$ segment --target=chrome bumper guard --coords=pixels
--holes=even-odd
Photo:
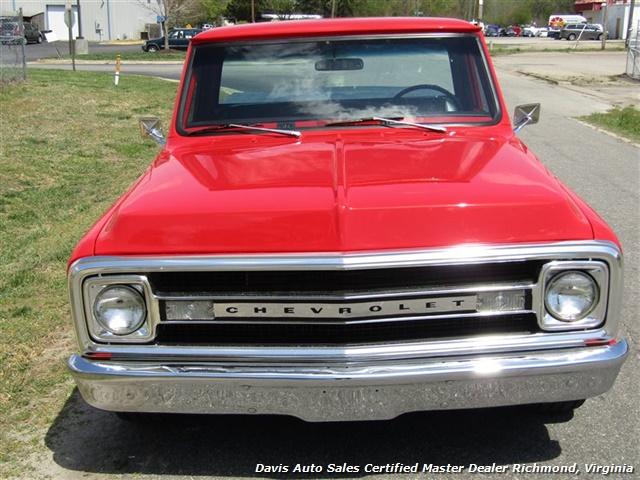
[[[406,412],[487,407],[575,400],[600,395],[611,388],[628,352],[626,340],[613,345],[564,350],[501,355],[394,362],[390,361],[365,365],[279,365],[205,364],[135,363],[88,360],[76,354],[69,359],[69,367],[85,400],[94,407],[110,411],[230,414],[277,414],[292,415],[308,421],[388,420]]]

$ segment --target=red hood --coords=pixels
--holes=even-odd
[[[555,178],[529,153],[520,141],[512,137],[476,137],[462,130],[447,134],[417,133],[413,130],[383,128],[373,133],[370,129],[344,132],[339,135],[316,132],[304,133],[302,139],[261,135],[240,135],[191,139],[189,146],[163,152],[143,180],[138,183],[111,214],[96,238],[95,254],[183,254],[293,252],[333,252],[421,248],[476,243],[542,242],[593,238],[592,227]]]

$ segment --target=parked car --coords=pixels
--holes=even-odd
[[[567,24],[560,30],[560,38],[572,41],[577,39],[592,40],[601,40],[604,33],[602,25],[598,24]]]
[[[535,37],[539,29],[538,27],[531,25],[527,25],[522,27],[521,34],[524,37]]]
[[[547,31],[547,27],[539,27],[532,25],[529,25],[522,27],[521,36],[526,37],[535,37],[546,36]]]
[[[168,37],[169,41],[169,48],[177,50],[187,50],[191,39],[204,30],[200,28],[177,28],[169,31]],[[164,36],[162,37],[147,40],[142,46],[142,50],[146,52],[155,52],[165,48],[165,41]]]
[[[558,29],[549,28],[547,32],[547,38],[551,38],[555,40],[560,40],[561,37],[560,36],[561,31],[562,30]]]
[[[500,28],[498,25],[492,24],[487,24],[489,25],[485,25],[484,30],[483,32],[486,37],[495,37],[499,36]]]
[[[43,40],[43,35],[37,27],[36,25],[29,23],[23,23],[23,33],[26,43],[41,43]]]
[[[501,28],[499,34],[500,36],[511,37],[515,37],[519,36],[521,31],[520,27],[514,26],[509,26],[509,27],[502,29]]]
[[[146,413],[285,414],[311,421],[382,420],[414,411],[534,404],[543,411],[570,411],[611,388],[628,353],[628,342],[621,335],[623,261],[619,240],[598,214],[549,171],[516,135],[523,126],[537,122],[540,104],[517,105],[512,125],[480,27],[454,18],[329,18],[320,21],[255,23],[209,30],[193,37],[166,138],[158,118],[142,118],[142,132],[161,143],[158,156],[137,181],[90,229],[73,251],[68,268],[68,287],[78,350],[67,363],[83,397],[90,404],[133,420]]]
[[[19,43],[21,39],[21,34],[19,24],[17,21],[7,19],[3,18],[0,18],[0,43],[5,44]]]

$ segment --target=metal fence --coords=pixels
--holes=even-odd
[[[26,39],[24,35],[24,29],[21,12],[13,16],[0,16],[0,86],[16,83],[27,81],[27,74],[26,53],[25,49]]]
[[[632,36],[629,39],[628,47],[627,51],[626,74],[635,80],[640,80],[640,21],[638,21]]]

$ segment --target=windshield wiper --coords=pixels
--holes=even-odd
[[[254,125],[240,124],[222,124],[218,125],[207,127],[191,132],[187,135],[194,135],[204,133],[208,133],[221,131],[234,130],[238,129],[243,130],[257,131],[273,133],[291,136],[298,138],[301,137],[301,132],[293,130],[276,129],[260,127]]]
[[[410,126],[436,132],[445,133],[447,132],[446,128],[438,126],[432,125],[415,123],[404,121],[404,117],[384,118],[386,117],[367,117],[363,118],[330,123],[325,125],[329,127],[334,126],[349,126],[376,122],[381,125],[395,125]]]

